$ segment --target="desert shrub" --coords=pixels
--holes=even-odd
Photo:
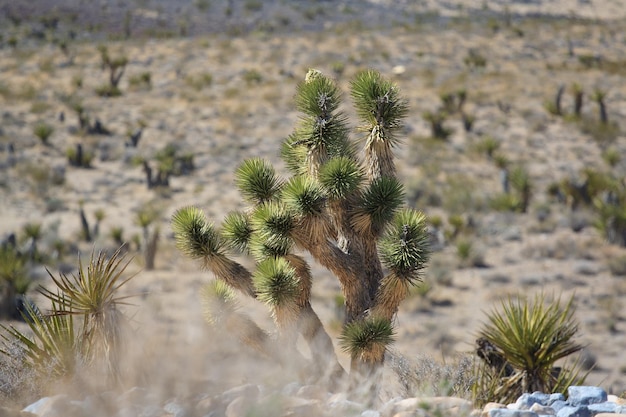
[[[446,121],[447,115],[444,111],[437,111],[435,112],[427,112],[423,114],[424,119],[430,124],[431,128],[431,134],[433,138],[438,139],[446,140],[453,132],[451,129],[444,126],[444,122]]]
[[[246,70],[243,75],[243,79],[248,85],[261,83],[263,80],[263,76],[261,72],[255,69],[250,69],[252,70]]]
[[[197,90],[201,90],[212,85],[213,81],[213,77],[211,73],[206,72],[202,73],[193,75],[188,75],[185,79],[185,84]]]
[[[470,49],[465,57],[464,57],[463,61],[466,66],[471,69],[475,69],[484,68],[487,64],[487,59],[475,49]]]
[[[398,379],[403,390],[402,395],[406,397],[425,396],[450,396],[464,398],[471,398],[474,375],[473,371],[475,359],[468,355],[458,355],[450,362],[439,363],[431,358],[423,355],[411,359],[396,353],[388,353],[388,360],[389,366]]]
[[[23,255],[17,252],[16,248],[3,244],[0,248],[0,317],[7,319],[20,319],[20,313],[17,307],[19,298],[26,294],[32,282],[27,274],[26,263],[28,259]]]
[[[75,167],[86,168],[91,168],[91,164],[94,157],[93,152],[84,150],[82,144],[76,144],[76,147],[71,147],[66,150],[66,156],[70,165]]]
[[[538,294],[531,300],[524,297],[510,297],[502,301],[500,308],[489,313],[486,322],[481,328],[477,342],[477,354],[483,361],[476,367],[476,380],[473,390],[475,402],[479,406],[491,401],[507,404],[515,402],[521,394],[538,391],[546,393],[560,392],[565,393],[570,385],[581,385],[586,377],[578,361],[557,367],[558,362],[583,349],[583,346],[575,341],[578,325],[574,318],[573,296],[567,303],[561,304],[560,299],[547,300],[545,294]]]
[[[129,77],[128,83],[130,88],[137,89],[145,89],[149,90],[152,85],[152,79],[151,72],[148,71]]]
[[[102,252],[96,257],[93,252],[86,269],[80,261],[77,275],[67,276],[62,274],[57,277],[49,274],[57,288],[54,290],[42,288],[41,292],[51,303],[51,312],[43,314],[30,305],[26,305],[27,323],[30,330],[29,334],[13,326],[0,325],[7,333],[2,335],[4,347],[0,352],[9,357],[20,361],[22,366],[33,371],[38,377],[42,390],[49,384],[84,371],[93,372],[98,376],[97,380],[111,386],[117,383],[121,374],[119,358],[121,353],[121,335],[124,318],[119,308],[126,297],[119,295],[119,289],[133,277],[121,278],[129,262],[125,260],[118,249],[109,259]]]
[[[33,128],[33,132],[36,137],[45,145],[49,144],[49,139],[54,131],[54,127],[44,122],[41,122],[36,124]]]
[[[626,276],[626,255],[621,256],[612,257],[608,262],[609,269],[612,275],[617,276]]]

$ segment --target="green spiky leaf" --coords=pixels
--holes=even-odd
[[[334,81],[318,72],[316,77],[311,77],[307,80],[298,84],[296,91],[295,103],[297,110],[305,114],[316,118],[320,116],[323,117],[335,111],[339,105],[341,95]]]
[[[303,217],[310,216],[319,216],[324,208],[326,199],[323,190],[318,182],[307,176],[295,176],[283,187],[282,199],[289,210]]]
[[[379,233],[394,216],[396,211],[400,208],[404,201],[404,193],[402,184],[396,178],[390,177],[381,177],[374,180],[365,191],[362,198],[361,205],[357,210],[352,221],[354,227],[361,232],[366,232]]]
[[[230,247],[243,253],[247,253],[249,249],[249,243],[252,233],[252,228],[248,218],[244,213],[238,212],[231,212],[225,218],[222,225],[222,236],[228,243]]]
[[[351,83],[351,95],[358,115],[366,125],[364,129],[370,132],[374,126],[378,126],[381,131],[380,134],[382,139],[388,141],[390,145],[395,145],[397,142],[394,132],[402,126],[402,121],[408,112],[408,104],[406,100],[400,97],[398,88],[395,84],[382,78],[378,72],[369,70],[358,73]]]
[[[339,199],[344,198],[358,190],[361,185],[363,178],[363,174],[357,163],[352,159],[345,157],[338,157],[330,160],[320,168],[318,177],[320,182],[326,191],[327,195],[332,199]]]
[[[350,154],[351,149],[347,141],[347,137],[348,129],[345,116],[340,115],[330,115],[325,118],[307,118],[302,120],[300,126],[294,134],[296,141],[295,143],[304,145],[308,150],[324,151],[332,156]]]
[[[285,308],[295,304],[299,295],[300,285],[295,269],[283,258],[268,258],[257,265],[257,269],[253,275],[253,280],[257,293],[259,299],[273,308]]]
[[[0,349],[0,353],[11,356],[11,351],[7,348],[12,343],[17,342],[23,350],[25,364],[39,372],[61,377],[71,374],[79,363],[80,359],[78,354],[81,350],[78,345],[79,341],[74,332],[74,323],[72,314],[59,315],[55,314],[43,316],[30,305],[26,304],[25,321],[29,328],[32,336],[28,336],[20,330],[12,326],[0,325],[10,337],[0,335],[4,341],[5,349]],[[53,311],[56,311],[58,306],[53,302]],[[59,298],[64,297],[60,293]]]
[[[406,209],[399,212],[394,218],[391,225],[386,231],[381,240],[379,246],[379,251],[382,263],[399,277],[407,280],[412,283],[419,278],[418,273],[425,265],[429,256],[428,243],[429,241],[426,218],[423,213],[410,209]]]
[[[375,357],[382,357],[378,354],[394,342],[394,331],[392,323],[384,318],[374,316],[363,320],[358,320],[348,324],[344,328],[340,340],[340,345],[343,351],[350,354],[354,358],[360,358],[366,361]]]
[[[250,244],[250,252],[257,260],[261,260],[269,256],[284,256],[289,252],[293,244],[290,234],[295,226],[295,220],[292,215],[284,206],[274,202],[270,202],[259,205],[251,215],[250,223],[254,231],[251,237]]]
[[[222,254],[223,242],[213,225],[208,223],[203,211],[193,206],[189,206],[177,210],[172,217],[172,228],[175,236],[176,246],[183,254],[193,259],[207,258],[213,256]]]
[[[239,307],[235,299],[235,294],[227,284],[220,280],[214,280],[202,288],[200,294],[202,302],[204,317],[210,324],[215,325],[222,323],[226,319],[233,313],[238,310]]]
[[[77,275],[68,276],[63,274],[57,277],[48,272],[53,281],[62,292],[61,295],[41,287],[40,292],[59,306],[59,313],[93,315],[105,312],[109,312],[129,296],[123,296],[119,294],[119,289],[135,276],[123,277],[124,272],[132,260],[126,259],[120,248],[109,258],[101,251],[97,256],[92,252],[89,263],[85,269],[80,257]]]
[[[501,385],[506,386],[506,391],[497,390],[497,401],[515,399],[524,392],[540,391],[545,392],[564,392],[572,381],[579,383],[584,380],[578,362],[556,374],[554,372],[555,363],[583,349],[583,346],[573,340],[578,330],[578,325],[574,318],[573,297],[563,306],[559,299],[548,301],[542,292],[531,301],[524,298],[509,298],[503,301],[499,311],[494,310],[488,316],[488,321],[480,332],[480,337],[486,339],[511,367],[514,375],[504,378],[497,373],[494,377],[500,380]]]
[[[288,170],[295,175],[304,175],[307,171],[307,165],[306,163],[308,150],[306,146],[299,142],[299,136],[292,134],[286,139],[285,139],[281,145],[280,154]]]
[[[259,158],[252,158],[244,161],[237,169],[235,173],[235,178],[236,184],[245,199],[256,204],[272,200],[278,193],[280,189],[281,183],[275,173],[274,167],[268,162]]]

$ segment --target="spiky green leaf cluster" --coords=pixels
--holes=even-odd
[[[302,217],[311,216],[319,216],[324,208],[326,199],[322,188],[318,182],[308,176],[295,176],[288,181],[283,188],[282,193],[282,199],[288,210]]]
[[[300,284],[295,269],[283,258],[268,258],[259,263],[253,276],[253,280],[257,293],[259,299],[273,308],[288,308],[296,303],[300,290]]]
[[[252,158],[244,161],[237,169],[235,173],[235,182],[243,197],[253,204],[258,204],[272,200],[277,196],[281,186],[281,182],[276,175],[274,168],[269,162],[259,158]]]
[[[344,352],[348,353],[353,357],[358,357],[373,351],[383,349],[394,342],[394,332],[392,322],[381,317],[373,316],[362,320],[357,320],[350,323],[345,326],[340,337],[340,345]]]
[[[79,339],[75,336],[73,315],[53,315],[43,316],[30,305],[26,303],[25,320],[33,336],[29,336],[18,328],[11,326],[0,325],[10,337],[1,334],[6,349],[0,349],[0,353],[11,356],[11,352],[6,348],[16,341],[20,344],[23,350],[25,365],[34,369],[42,374],[62,377],[71,374],[79,363],[78,347]],[[53,311],[58,307],[53,301]]]
[[[22,286],[26,283],[31,282],[27,275],[27,271],[24,257],[20,256],[15,250],[7,246],[0,246],[0,286],[6,284],[11,285],[15,288]]]
[[[408,105],[406,100],[400,97],[398,87],[390,81],[383,78],[378,72],[371,70],[367,70],[359,73],[351,82],[351,95],[358,115],[367,125],[366,130],[370,131],[374,126],[378,126],[381,130],[380,134],[382,139],[386,140],[392,145],[397,142],[394,132],[402,126],[402,119],[408,114]]]
[[[330,160],[321,167],[318,176],[320,183],[324,188],[327,194],[330,199],[339,199],[344,198],[358,190],[363,180],[363,173],[359,166],[353,159],[346,157],[338,157]]]
[[[563,307],[559,300],[547,303],[543,295],[537,295],[531,303],[523,299],[508,299],[502,302],[501,311],[492,311],[488,316],[488,321],[481,332],[482,336],[486,338],[502,351],[509,362],[517,368],[532,371],[539,370],[549,372],[551,367],[556,361],[580,350],[584,347],[572,340],[578,330],[578,326],[573,317],[574,311],[572,307],[573,297]]]
[[[303,115],[298,128],[287,140],[280,152],[292,172],[303,173],[302,168],[306,164],[301,164],[299,169],[294,163],[295,160],[303,162],[310,158],[320,158],[324,161],[327,157],[342,156],[355,156],[355,149],[348,139],[348,129],[345,115],[337,111],[340,101],[340,93],[334,81],[317,71],[313,70],[309,72],[307,80],[298,85],[295,99],[296,107]]]
[[[213,256],[221,254],[224,243],[212,224],[208,223],[203,211],[193,206],[187,206],[176,211],[172,217],[172,227],[175,237],[176,247],[185,255],[193,259],[207,258]]]
[[[219,325],[233,313],[238,310],[238,305],[235,299],[235,294],[227,284],[220,280],[213,280],[202,288],[200,294],[203,307],[204,318],[212,325]]]
[[[253,230],[250,241],[249,251],[257,260],[261,260],[267,257],[275,257],[287,255],[293,244],[290,234],[295,225],[295,220],[292,213],[285,208],[284,205],[274,202],[267,202],[256,207],[249,220]]]
[[[406,209],[399,212],[394,218],[391,224],[382,237],[379,244],[379,253],[383,264],[392,271],[397,276],[412,282],[418,279],[418,273],[425,265],[429,257],[428,244],[428,235],[426,218],[423,213],[410,209]]]
[[[329,115],[337,109],[340,103],[341,96],[340,92],[334,82],[329,78],[318,72],[318,75],[298,84],[296,89],[295,104],[297,110],[309,116],[315,117]]]
[[[573,340],[579,328],[574,318],[573,297],[563,306],[559,299],[548,301],[543,293],[535,296],[532,301],[522,298],[508,298],[502,302],[500,311],[495,310],[488,314],[488,321],[480,332],[480,336],[486,339],[499,351],[506,362],[514,368],[514,374],[506,378],[495,374],[500,380],[502,389],[498,388],[494,392],[498,397],[490,401],[500,401],[513,399],[525,392],[541,391],[546,392],[564,392],[572,382],[580,383],[584,380],[578,361],[558,373],[554,372],[555,363],[581,350],[584,346]]]
[[[280,152],[281,159],[284,161],[287,168],[293,175],[303,175],[307,173],[307,166],[306,162],[307,160],[308,148],[299,142],[299,138],[296,134],[292,134],[286,138],[281,145]]]
[[[249,249],[249,244],[251,237],[253,231],[248,218],[243,212],[230,212],[225,218],[222,224],[222,235],[231,248],[243,253],[247,253]]]
[[[110,311],[128,297],[119,295],[118,290],[135,276],[132,275],[126,278],[122,278],[123,274],[130,262],[121,253],[120,248],[109,258],[101,251],[96,258],[92,252],[89,263],[86,268],[79,257],[79,263],[78,274],[69,276],[62,274],[58,277],[49,274],[61,293],[57,293],[42,288],[41,292],[58,306],[60,313],[88,315],[94,315]]]
[[[404,192],[402,184],[395,178],[391,177],[381,177],[374,180],[364,192],[361,203],[353,219],[353,224],[356,229],[361,232],[369,232],[378,233],[394,217],[395,213],[401,206],[404,202]]]

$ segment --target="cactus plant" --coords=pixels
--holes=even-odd
[[[426,217],[420,212],[403,206],[404,194],[402,185],[396,177],[393,150],[400,142],[398,135],[408,108],[397,87],[373,70],[360,72],[350,81],[351,95],[361,125],[363,152],[362,163],[357,155],[356,144],[349,139],[345,115],[339,111],[341,95],[334,81],[316,70],[310,70],[304,81],[298,84],[295,105],[303,115],[297,128],[282,144],[281,155],[291,175],[289,179],[280,179],[270,162],[257,158],[245,160],[236,171],[236,184],[249,207],[245,210],[229,213],[219,228],[207,220],[202,210],[193,206],[180,208],[171,219],[178,248],[187,256],[198,259],[220,280],[242,293],[265,302],[272,312],[279,334],[281,357],[296,351],[295,342],[299,333],[308,343],[315,362],[316,378],[341,375],[332,342],[311,306],[310,294],[313,277],[307,263],[299,252],[308,252],[312,258],[335,275],[341,284],[345,306],[345,318],[340,346],[351,355],[351,368],[355,375],[372,375],[382,365],[386,348],[393,340],[393,319],[400,303],[407,295],[411,286],[420,283],[421,271],[428,259],[428,238]],[[256,261],[256,270],[252,272],[229,256],[240,252],[252,256]],[[262,350],[268,340],[258,328],[254,345]]]

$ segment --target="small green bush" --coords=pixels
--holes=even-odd
[[[554,367],[556,363],[583,349],[583,345],[577,343],[574,339],[578,330],[578,325],[574,318],[573,296],[564,306],[559,299],[547,300],[545,294],[538,294],[531,300],[524,297],[511,297],[503,300],[499,309],[488,313],[487,321],[479,332],[477,352],[482,361],[476,369],[476,378],[473,390],[475,404],[482,406],[487,402],[514,403],[521,394],[538,391],[549,393],[560,392],[564,394],[569,386],[582,384],[587,375],[583,373],[579,360],[559,368]]]
[[[47,145],[50,137],[54,131],[54,127],[44,122],[39,122],[34,126],[33,131],[34,135],[40,139],[43,144]]]

